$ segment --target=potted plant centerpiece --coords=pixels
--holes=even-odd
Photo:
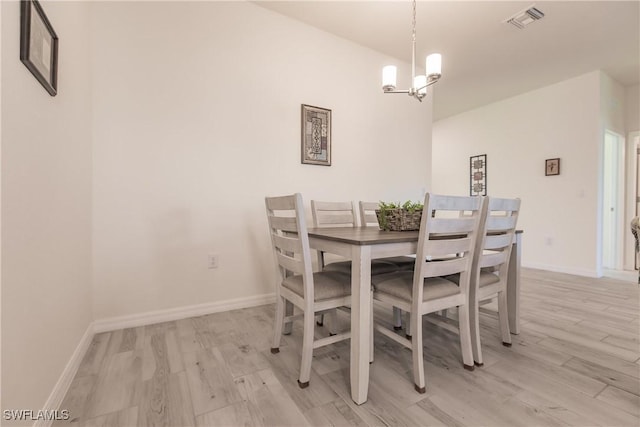
[[[388,203],[380,201],[379,208],[375,210],[379,225],[382,230],[389,231],[402,231],[419,230],[420,226],[423,208],[423,203],[408,201],[402,204],[398,203]]]

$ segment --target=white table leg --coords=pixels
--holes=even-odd
[[[354,246],[352,250],[352,276],[351,334],[350,372],[351,390],[352,398],[356,404],[364,404],[367,399],[369,378],[370,340],[370,324],[371,294],[370,290],[371,282],[371,246]]]
[[[520,271],[521,261],[522,239],[522,233],[516,233],[515,238],[510,257],[509,264],[507,286],[507,300],[510,332],[513,334],[520,334],[519,321],[519,306],[520,284]]]

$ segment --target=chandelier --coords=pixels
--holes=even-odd
[[[384,93],[406,93],[421,102],[427,93],[427,87],[432,85],[440,79],[441,75],[441,55],[436,53],[427,56],[426,61],[426,75],[416,75],[416,67],[415,63],[416,51],[416,0],[413,0],[412,40],[412,84],[411,88],[403,90],[396,90],[397,67],[392,65],[384,66],[382,76]]]

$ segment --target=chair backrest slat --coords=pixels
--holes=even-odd
[[[501,252],[485,253],[480,257],[480,261],[479,268],[494,267],[500,265],[508,261],[507,255],[507,251],[499,251]]]
[[[468,268],[468,260],[462,258],[454,257],[446,260],[430,261],[424,261],[424,273],[425,277],[437,277],[450,275],[459,273],[463,270]]]
[[[470,237],[465,237],[463,238],[452,238],[440,240],[429,240],[426,249],[431,257],[440,257],[463,252],[467,250],[473,242]]]
[[[378,221],[375,212],[375,210],[379,208],[379,202],[370,202],[360,201],[359,204],[360,222],[361,226],[367,227],[372,226],[379,227]]]
[[[278,252],[276,255],[277,261],[279,266],[287,271],[291,272],[294,274],[304,274],[304,263],[300,260],[294,258],[282,252]]]
[[[496,198],[491,198],[490,203],[490,209],[493,211],[499,211],[508,212],[519,211],[520,207],[520,199]]]
[[[485,236],[485,240],[484,249],[489,250],[494,250],[501,249],[512,243],[513,239],[513,235],[507,234],[501,234],[497,235],[489,235]]]
[[[463,217],[441,218],[433,218],[430,223],[430,233],[437,234],[441,233],[448,234],[459,233],[457,232],[465,233],[474,229],[477,224],[477,218],[468,216]]]
[[[273,242],[274,246],[282,252],[298,253],[302,253],[302,248],[300,239],[289,234],[287,235],[274,235],[272,236],[274,240]]]
[[[312,200],[311,205],[314,227],[353,227],[357,226],[357,215],[354,203],[352,202],[327,202]]]
[[[486,224],[486,232],[499,231],[506,231],[515,228],[517,221],[517,216],[488,216]]]
[[[290,211],[295,210],[295,199],[290,196],[281,196],[277,197],[269,197],[265,199],[265,202],[268,210],[276,211],[279,210],[286,211]]]
[[[298,230],[298,226],[297,221],[295,217],[275,217],[271,216],[273,217],[269,217],[269,224],[272,229],[275,229],[288,232],[292,232],[296,233]]]

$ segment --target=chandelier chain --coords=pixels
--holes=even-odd
[[[414,81],[416,74],[416,64],[415,66],[416,47],[416,0],[413,0],[412,26],[412,72],[411,89],[414,85]]]
[[[412,40],[415,44],[416,38],[416,0],[413,0],[413,4],[412,29]]]

